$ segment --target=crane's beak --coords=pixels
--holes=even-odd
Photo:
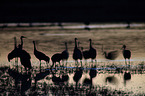
[[[122,50],[124,48],[122,47],[120,50]]]
[[[24,36],[23,38],[28,38]]]

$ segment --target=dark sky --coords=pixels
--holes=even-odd
[[[140,22],[145,20],[145,15],[144,11],[145,7],[145,0],[1,0],[0,3],[0,7],[1,13],[0,18],[0,22],[53,22],[57,21],[64,22],[82,22],[86,21],[97,22],[112,22],[131,21],[135,21]]]

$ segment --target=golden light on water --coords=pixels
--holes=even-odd
[[[143,74],[137,73],[134,72],[139,64],[144,64],[145,50],[144,52],[145,46],[145,28],[141,26],[142,27],[134,27],[134,25],[131,29],[127,29],[121,26],[119,29],[117,24],[117,28],[96,28],[89,30],[91,31],[80,29],[73,29],[74,25],[73,24],[72,29],[65,29],[69,26],[65,26],[64,25],[64,29],[58,28],[48,27],[9,27],[2,30],[0,30],[0,50],[0,56],[1,66],[9,66],[14,69],[14,59],[10,62],[8,62],[7,57],[8,53],[12,50],[14,49],[14,42],[13,38],[16,37],[19,45],[20,41],[20,36],[24,36],[28,37],[24,39],[24,49],[30,53],[32,60],[31,58],[32,65],[34,68],[39,67],[39,60],[36,59],[33,53],[33,45],[32,41],[34,40],[37,41],[36,46],[38,50],[43,52],[49,56],[50,58],[53,54],[61,52],[65,49],[64,42],[68,42],[68,49],[70,56],[68,60],[67,68],[68,67],[75,67],[74,61],[72,58],[73,51],[74,47],[74,38],[77,37],[80,44],[79,46],[84,48],[84,50],[90,49],[89,48],[89,40],[91,37],[93,45],[93,47],[98,50],[97,51],[97,64],[96,64],[98,68],[105,67],[113,65],[120,67],[121,67],[125,64],[124,59],[122,55],[122,50],[120,50],[123,44],[127,45],[127,49],[131,50],[132,54],[131,59],[131,69],[130,69],[132,76],[131,80],[127,81],[126,86],[124,86],[123,74],[121,73],[117,74],[109,73],[108,74],[106,70],[104,74],[102,71],[98,71],[97,77],[93,78],[93,82],[94,86],[105,86],[110,88],[113,90],[120,90],[129,92],[131,91],[135,93],[133,94],[141,93],[145,93],[145,81],[144,71],[143,69]],[[104,47],[104,50],[108,52],[112,50],[117,50],[119,51],[119,55],[116,60],[109,60],[105,59],[104,55],[102,55],[102,43]],[[116,77],[116,82],[112,84],[113,83],[105,83],[105,78],[108,76],[112,76]],[[73,71],[73,73],[69,73],[69,84],[75,85],[75,83],[73,79],[74,73]],[[88,72],[84,73],[79,83],[83,84],[82,83],[85,78],[89,78],[89,69]],[[42,80],[38,82],[42,83],[40,82],[52,83],[52,79],[48,80],[45,78]],[[88,65],[85,65],[85,61],[83,59],[83,68],[88,67]],[[46,65],[45,62],[41,63],[45,70]],[[91,60],[88,60],[87,62],[91,64]],[[19,62],[18,66],[21,66],[20,62]],[[49,64],[52,65],[51,61]],[[103,25],[106,26],[108,25]]]

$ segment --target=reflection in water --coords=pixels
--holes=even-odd
[[[131,78],[131,73],[129,72],[125,72],[124,75],[124,85],[126,86],[127,79],[128,80],[132,79]]]
[[[141,90],[144,90],[143,80],[145,80],[141,77],[145,77],[144,74],[135,74],[133,70],[128,72],[126,70],[122,69],[123,73],[116,73],[116,69],[110,73],[110,70],[101,69],[101,70],[95,66],[91,68],[74,67],[70,68],[64,67],[65,68],[58,67],[60,68],[43,70],[39,73],[39,68],[34,68],[32,72],[26,72],[24,71],[20,72],[14,68],[5,67],[1,67],[0,70],[0,83],[2,91],[0,91],[1,94],[4,94],[8,92],[8,94],[15,95],[52,95],[63,95],[61,94],[68,95],[108,95],[106,94],[115,95],[121,94],[123,95],[128,94],[132,94],[134,93],[130,93],[132,88],[135,88],[137,85]],[[143,79],[136,80],[136,78],[141,78]],[[126,83],[126,86],[124,86],[124,83]],[[136,86],[134,84],[136,84],[137,82]],[[136,90],[138,90],[137,87]],[[143,67],[138,67],[141,68]]]
[[[73,79],[76,83],[76,90],[78,86],[77,87],[78,82],[81,78],[83,73],[83,70],[81,68],[77,68],[75,73]]]
[[[105,79],[106,85],[108,81],[110,83],[113,84],[117,84],[118,82],[117,78],[114,76],[110,76],[106,77],[106,81]]]

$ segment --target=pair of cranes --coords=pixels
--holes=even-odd
[[[30,58],[31,60],[31,57],[29,53],[23,49],[23,38],[27,38],[23,36],[20,37],[21,43],[17,46],[16,36],[15,38],[14,36],[14,50],[11,51],[8,55],[8,61],[10,62],[11,59],[15,58],[15,60],[17,63],[18,65],[18,58],[20,58],[20,60],[21,64],[25,67],[26,71],[27,69],[31,69],[32,68]]]
[[[25,68],[25,69],[29,68],[30,69],[32,68],[30,58],[31,60],[31,57],[29,53],[23,49],[23,38],[27,38],[23,36],[20,37],[21,43],[17,46],[16,36],[15,38],[14,36],[14,50],[11,51],[8,55],[8,61],[9,61],[14,58],[17,58],[15,59],[18,63],[18,56],[20,59],[21,63]],[[82,58],[87,59],[91,58],[93,63],[93,59],[96,59],[97,53],[96,48],[95,50],[92,46],[92,41],[93,40],[89,39],[90,43],[90,49],[85,51],[82,50],[82,53],[81,51],[78,47],[78,41],[77,43],[78,39],[76,37],[75,40],[75,45],[73,55],[73,60],[74,58],[75,62],[78,62],[78,59],[82,60]],[[53,64],[52,65],[53,68],[54,64],[56,65],[56,62],[59,62],[59,64],[61,60],[66,60],[66,62],[69,57],[68,49],[67,47],[67,43],[65,43],[65,47],[66,47],[64,51],[62,53],[58,53],[54,54],[51,58]],[[45,62],[48,64],[50,60],[50,58],[43,53],[37,50],[36,48],[35,41],[33,41],[34,47],[34,54],[37,59],[39,59],[40,63],[40,68],[41,66],[41,60],[47,61]],[[123,55],[125,59],[125,63],[126,61],[126,59],[130,59],[131,55],[131,52],[128,50],[126,50],[126,46],[124,44],[123,47]],[[112,53],[114,52],[106,53],[108,54],[107,56],[105,52],[104,53],[106,58],[110,60],[111,54]],[[81,60],[81,64],[82,66],[82,62]]]
[[[78,40],[79,39],[75,38],[75,45],[73,55],[73,59],[75,60],[76,64],[78,63],[78,59],[80,59],[81,60],[81,64],[82,66],[82,59],[84,56],[85,61],[86,60],[91,58],[93,63],[93,59],[96,59],[97,53],[96,48],[95,50],[92,46],[92,41],[93,40],[89,39],[90,43],[90,49],[85,51],[84,52],[82,47],[82,53],[81,51],[78,47]]]

